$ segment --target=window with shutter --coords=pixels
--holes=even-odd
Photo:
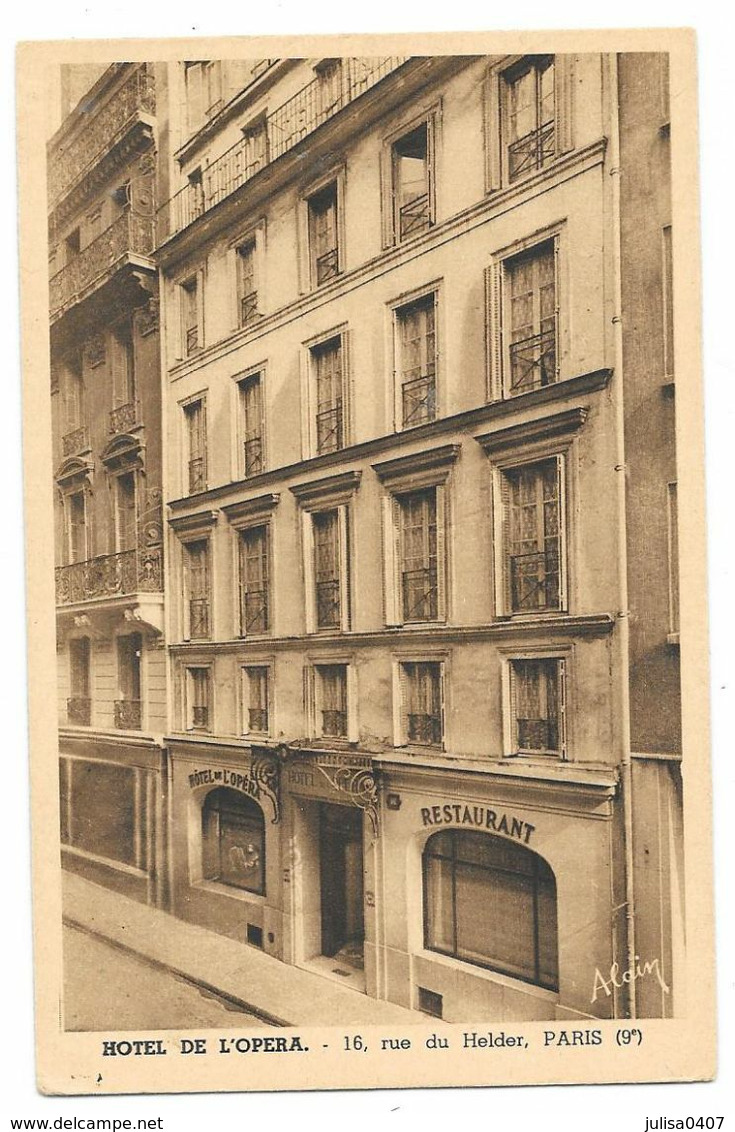
[[[340,335],[336,337],[312,347],[310,351],[314,371],[316,399],[316,453],[321,454],[344,448],[343,375],[342,339]]]
[[[437,552],[437,488],[433,487],[421,491],[399,496],[400,533],[399,568],[401,587],[401,599],[402,621],[407,622],[437,620],[439,613],[438,591],[439,575]]]
[[[530,56],[504,76],[507,85],[506,100],[507,152],[508,179],[512,182],[542,168],[557,155],[556,125],[555,66],[554,56]]]
[[[437,406],[436,373],[437,368],[436,327],[436,296],[432,293],[396,310],[398,334],[398,373],[400,385],[400,419],[402,429],[426,423],[435,419]]]
[[[134,471],[117,476],[115,484],[116,551],[121,552],[132,550],[137,546],[136,478]]]
[[[319,286],[337,276],[340,271],[339,240],[338,233],[338,189],[336,179],[307,199],[311,280],[313,286]]]
[[[81,562],[86,560],[88,556],[86,498],[84,490],[71,493],[66,499],[66,513],[68,517],[68,554],[70,563]]]
[[[403,674],[404,712],[403,731],[405,743],[440,747],[443,741],[442,666],[441,662],[424,661],[402,663]]]
[[[260,373],[250,375],[239,383],[243,456],[243,473],[246,478],[258,474],[264,470],[263,413],[262,381]]]
[[[535,658],[510,661],[511,745],[511,753],[518,754],[550,755],[557,757],[565,757],[564,697],[564,660],[559,658]]]
[[[183,353],[185,357],[191,356],[199,351],[203,345],[200,334],[199,285],[198,277],[194,275],[180,285]]]
[[[338,509],[312,514],[314,557],[314,572],[316,625],[317,629],[339,628],[342,622],[341,597],[340,527]]]
[[[663,295],[664,371],[666,377],[673,378],[674,372],[674,333],[673,310],[673,273],[672,250],[672,229],[670,225],[662,228],[662,242],[663,260],[662,264],[663,276]]]
[[[188,463],[188,484],[189,494],[194,494],[206,490],[207,484],[207,463],[206,418],[205,403],[201,398],[184,406],[184,413],[187,431]]]
[[[515,396],[554,383],[558,379],[556,253],[554,240],[550,240],[503,262],[505,286],[505,313],[507,320],[507,372],[505,386],[507,396]]]
[[[346,739],[348,735],[348,693],[347,666],[342,664],[316,665],[316,724],[319,734],[324,737]]]
[[[240,534],[240,583],[241,635],[245,636],[266,633],[269,629],[269,592],[268,527],[264,525],[242,530]]]
[[[208,638],[211,632],[210,617],[210,572],[209,561],[210,551],[209,540],[203,539],[186,544],[185,548],[187,573],[188,637],[192,639]]]
[[[559,610],[566,605],[565,586],[563,491],[563,465],[561,456],[539,462],[502,470],[504,517],[503,515],[505,587],[508,613]]]
[[[239,312],[240,326],[245,327],[259,317],[258,302],[258,291],[256,275],[256,239],[251,239],[237,248],[237,261]]]
[[[269,690],[270,670],[266,665],[245,666],[242,671],[243,675],[243,729],[246,734],[269,734]]]
[[[210,731],[212,726],[211,711],[211,676],[210,669],[206,667],[191,667],[186,670],[187,718],[186,725],[188,729]]]
[[[71,639],[69,643],[69,671],[70,679],[69,690],[70,694],[67,700],[67,718],[69,723],[80,726],[89,726],[91,721],[90,639],[86,637]]]
[[[114,703],[114,720],[116,728],[135,730],[140,729],[142,724],[141,674],[142,647],[142,636],[138,634],[130,634],[117,638],[118,682],[119,697]]]
[[[426,120],[394,142],[391,150],[392,166],[392,187],[394,207],[394,236],[397,241],[403,241],[427,230],[434,223],[431,180],[433,175],[432,130],[431,120]]]

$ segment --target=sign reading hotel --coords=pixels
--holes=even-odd
[[[458,803],[446,803],[420,809],[423,826],[447,824],[472,826],[508,836],[527,844],[535,827],[527,822],[481,805],[470,805]]]
[[[261,793],[259,785],[248,772],[244,773],[226,768],[208,768],[201,770],[197,770],[188,775],[189,786],[194,789],[207,784],[227,786],[257,799]]]

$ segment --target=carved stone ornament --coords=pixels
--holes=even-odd
[[[106,359],[106,342],[103,334],[96,334],[85,342],[84,351],[86,364],[90,368],[95,368],[104,363]]]

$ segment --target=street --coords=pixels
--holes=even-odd
[[[266,1026],[261,1020],[176,975],[75,928],[64,926],[64,1029],[73,1031],[142,1030],[244,1027],[248,1029]]]

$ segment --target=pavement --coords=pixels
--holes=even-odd
[[[262,1021],[281,1026],[311,1025],[316,1026],[388,1024],[399,1026],[426,1022],[426,1015],[366,995],[314,973],[284,963],[259,950],[113,892],[63,870],[63,906],[65,923],[108,942],[223,998]]]

